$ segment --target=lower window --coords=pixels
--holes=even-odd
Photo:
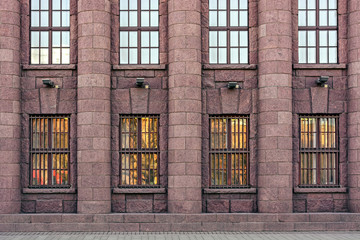
[[[129,115],[125,116],[120,116],[120,183],[120,187],[137,187],[135,186],[144,187],[154,187],[159,186],[159,136],[158,132],[159,126],[159,117],[156,115],[147,116],[133,115]]]
[[[338,185],[338,160],[339,156],[338,133],[338,118],[335,116],[302,116],[300,119],[300,185],[305,186]]]
[[[210,183],[211,187],[240,187],[249,185],[248,173],[249,155],[249,143],[248,145],[249,137],[249,118],[246,116],[210,116],[210,166]]]
[[[52,116],[46,115],[34,115],[30,117],[30,131],[31,135],[30,140],[30,187],[69,187],[69,167],[70,157],[69,134],[70,130],[69,121],[69,116],[60,116],[56,115]]]

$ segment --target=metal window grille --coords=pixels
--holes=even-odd
[[[312,187],[317,186],[334,186],[338,185],[338,161],[339,155],[338,132],[338,116],[301,116],[300,119],[300,186],[304,187],[308,186]]]
[[[249,157],[250,153],[249,150],[249,116],[210,116],[210,149],[209,153],[210,157],[210,187],[245,187],[249,186]]]
[[[31,8],[30,41],[30,60],[31,64],[70,64],[70,0],[31,0]]]
[[[119,52],[120,56],[120,64],[159,64],[159,0],[120,0],[120,48]]]
[[[337,0],[298,0],[298,37],[299,63],[316,63],[325,64],[338,62],[338,56],[337,49],[338,43]]]
[[[30,187],[46,188],[51,187],[59,188],[60,187],[69,187],[70,155],[70,147],[69,143],[70,139],[70,129],[69,116],[63,115],[64,116],[55,115],[51,116],[47,115],[34,115],[30,117]]]
[[[248,0],[209,0],[209,64],[248,64],[249,38],[248,34],[249,30],[248,17]]]
[[[120,177],[119,187],[159,187],[159,163],[160,159],[159,142],[159,116],[155,115],[128,115],[124,116],[120,116]]]

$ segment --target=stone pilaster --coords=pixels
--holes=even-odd
[[[200,20],[201,0],[169,0],[168,6],[169,32],[169,141],[168,150],[169,154],[168,165],[168,210],[172,213],[200,213],[202,209],[201,202],[201,91],[201,24]]]
[[[110,10],[110,0],[79,0],[78,5],[78,100],[78,156],[77,160],[78,186],[78,213],[109,213],[111,210],[111,199],[110,178],[111,170],[110,137],[111,139],[110,130],[111,121],[110,112],[110,79],[111,75],[110,54],[110,27],[111,23]]]
[[[360,130],[360,57],[360,16],[360,2],[356,0],[349,0],[348,3],[349,10],[348,27],[348,49],[349,53],[348,78],[348,97],[349,101],[348,110],[348,172],[349,196],[349,211],[359,213],[360,211]]]
[[[292,212],[292,88],[292,35],[291,0],[259,0],[259,53],[259,78],[258,82],[259,86],[258,146],[258,206],[259,212],[279,213],[284,212]]]
[[[20,195],[20,148],[21,144],[20,139],[20,73],[20,4],[18,0],[1,0],[0,3],[0,214],[9,213],[19,213],[21,204]]]

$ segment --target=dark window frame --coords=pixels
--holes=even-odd
[[[251,186],[250,181],[250,144],[249,146],[250,138],[250,115],[210,115],[209,118],[209,168],[210,172],[209,177],[209,188],[248,188]],[[228,130],[226,136],[227,145],[226,149],[221,149],[212,148],[211,145],[212,141],[211,136],[212,135],[211,122],[214,119],[227,119],[226,126]],[[212,169],[211,164],[211,156],[215,154],[226,154],[226,179],[227,185],[216,185],[212,183],[212,174],[219,169]],[[240,120],[246,121],[246,132],[244,133],[246,137],[246,147],[240,148],[232,148],[231,133],[231,119],[237,119],[239,124]],[[246,157],[246,164],[242,163],[242,167],[246,166],[246,174],[239,172],[239,178],[245,184],[232,184],[231,182],[234,177],[232,174],[232,168],[227,166],[232,166],[231,162],[231,158],[232,154],[238,154]],[[240,127],[239,125],[238,140],[240,146]],[[240,164],[240,159],[238,163]],[[239,168],[240,171],[240,166],[238,166]]]
[[[160,116],[156,114],[148,114],[144,115],[136,114],[129,115],[120,115],[119,120],[119,181],[118,188],[161,188],[160,177],[160,161],[161,163],[160,154],[160,136],[159,132],[160,128]],[[150,118],[157,119],[157,134],[156,132],[157,140],[157,148],[149,149],[144,149],[141,147],[142,143],[142,135],[141,137],[142,130],[142,126],[141,122],[143,118]],[[155,168],[157,172],[157,184],[152,185],[150,184],[142,184],[142,154],[146,154],[148,153],[157,154],[157,168]],[[137,184],[123,184],[122,181],[122,163],[121,165],[122,158],[122,154],[137,154]],[[122,119],[137,119],[137,127],[136,131],[137,137],[137,148],[122,148],[122,132],[121,125]]]
[[[71,188],[71,148],[70,144],[71,140],[71,130],[70,115],[29,115],[30,129],[29,135],[30,143],[29,155],[30,159],[29,162],[30,167],[29,188]],[[52,184],[53,170],[63,170],[60,165],[60,169],[52,169],[52,154],[67,154],[68,161],[67,164],[67,175],[68,179],[67,180],[68,184]],[[67,117],[67,129],[68,127],[67,138],[68,148],[54,148],[52,141],[53,135],[52,128],[53,124],[53,120],[65,119]],[[32,160],[34,154],[47,154],[47,174],[48,184],[33,184],[33,171],[35,170],[42,171],[41,165],[39,162],[40,169],[34,169],[33,164],[33,158]],[[33,136],[34,131],[33,126],[33,120],[48,120],[47,131],[47,135],[45,135],[45,131],[41,132],[41,129],[39,132],[41,138],[41,133],[44,138],[46,136],[48,140],[48,148],[38,148],[34,147]],[[43,175],[38,178],[41,180],[46,177],[43,173]],[[65,132],[61,132],[61,128],[60,127],[60,134]]]
[[[299,187],[307,188],[326,187],[326,188],[333,187],[340,187],[339,176],[339,161],[340,149],[339,142],[340,144],[339,131],[339,115],[300,115],[299,118],[299,175],[298,179],[299,183]],[[335,140],[336,148],[320,148],[320,136],[321,138],[320,129],[320,118],[335,119]],[[301,145],[302,138],[301,125],[301,120],[304,118],[311,118],[315,119],[316,123],[316,148],[302,148]],[[329,183],[327,184],[321,183],[321,159],[320,155],[325,153],[326,154],[332,153],[335,154],[335,183]],[[305,168],[302,168],[301,161],[301,154],[316,154],[316,184],[302,184],[302,170],[304,169],[308,172],[307,176],[309,180],[310,173],[309,169],[313,169],[311,167]],[[327,182],[329,179],[329,172],[332,168],[329,167],[329,159],[327,156],[327,168],[325,168],[327,173]],[[309,135],[313,132],[309,131],[304,133]],[[332,132],[326,131],[328,132],[322,132],[328,134]],[[326,138],[329,140],[329,137]],[[329,130],[329,123],[328,128]]]

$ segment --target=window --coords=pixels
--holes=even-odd
[[[149,116],[131,115],[129,116],[120,116],[120,185],[121,187],[128,186],[133,187],[137,186],[144,187],[159,186],[159,172],[158,168],[159,164],[159,138],[158,134],[159,124],[159,120],[158,116]]]
[[[120,64],[159,64],[159,4],[158,0],[120,0]]]
[[[30,160],[31,162],[30,187],[69,187],[69,156],[70,158],[69,133],[70,129],[69,124],[69,116],[53,116],[41,115],[39,116],[30,116],[30,131],[31,135],[30,140]]]
[[[248,0],[209,0],[209,64],[248,64],[248,59]]]
[[[304,186],[325,185],[334,185],[338,184],[338,157],[339,153],[338,140],[338,118],[334,116],[304,116],[300,118],[300,127],[301,125],[300,136],[300,185]]]
[[[337,0],[298,0],[298,7],[299,11],[298,16],[298,29],[299,63],[317,63],[321,64],[336,63],[338,62],[337,46],[338,42],[337,19]]]
[[[31,0],[31,16],[30,35],[31,49],[30,58],[31,64],[70,64],[70,0]]]
[[[249,129],[248,117],[244,116],[212,116],[210,119],[210,166],[211,178],[210,182],[212,187],[237,187],[249,185],[248,176],[249,147],[248,140],[248,127]]]

